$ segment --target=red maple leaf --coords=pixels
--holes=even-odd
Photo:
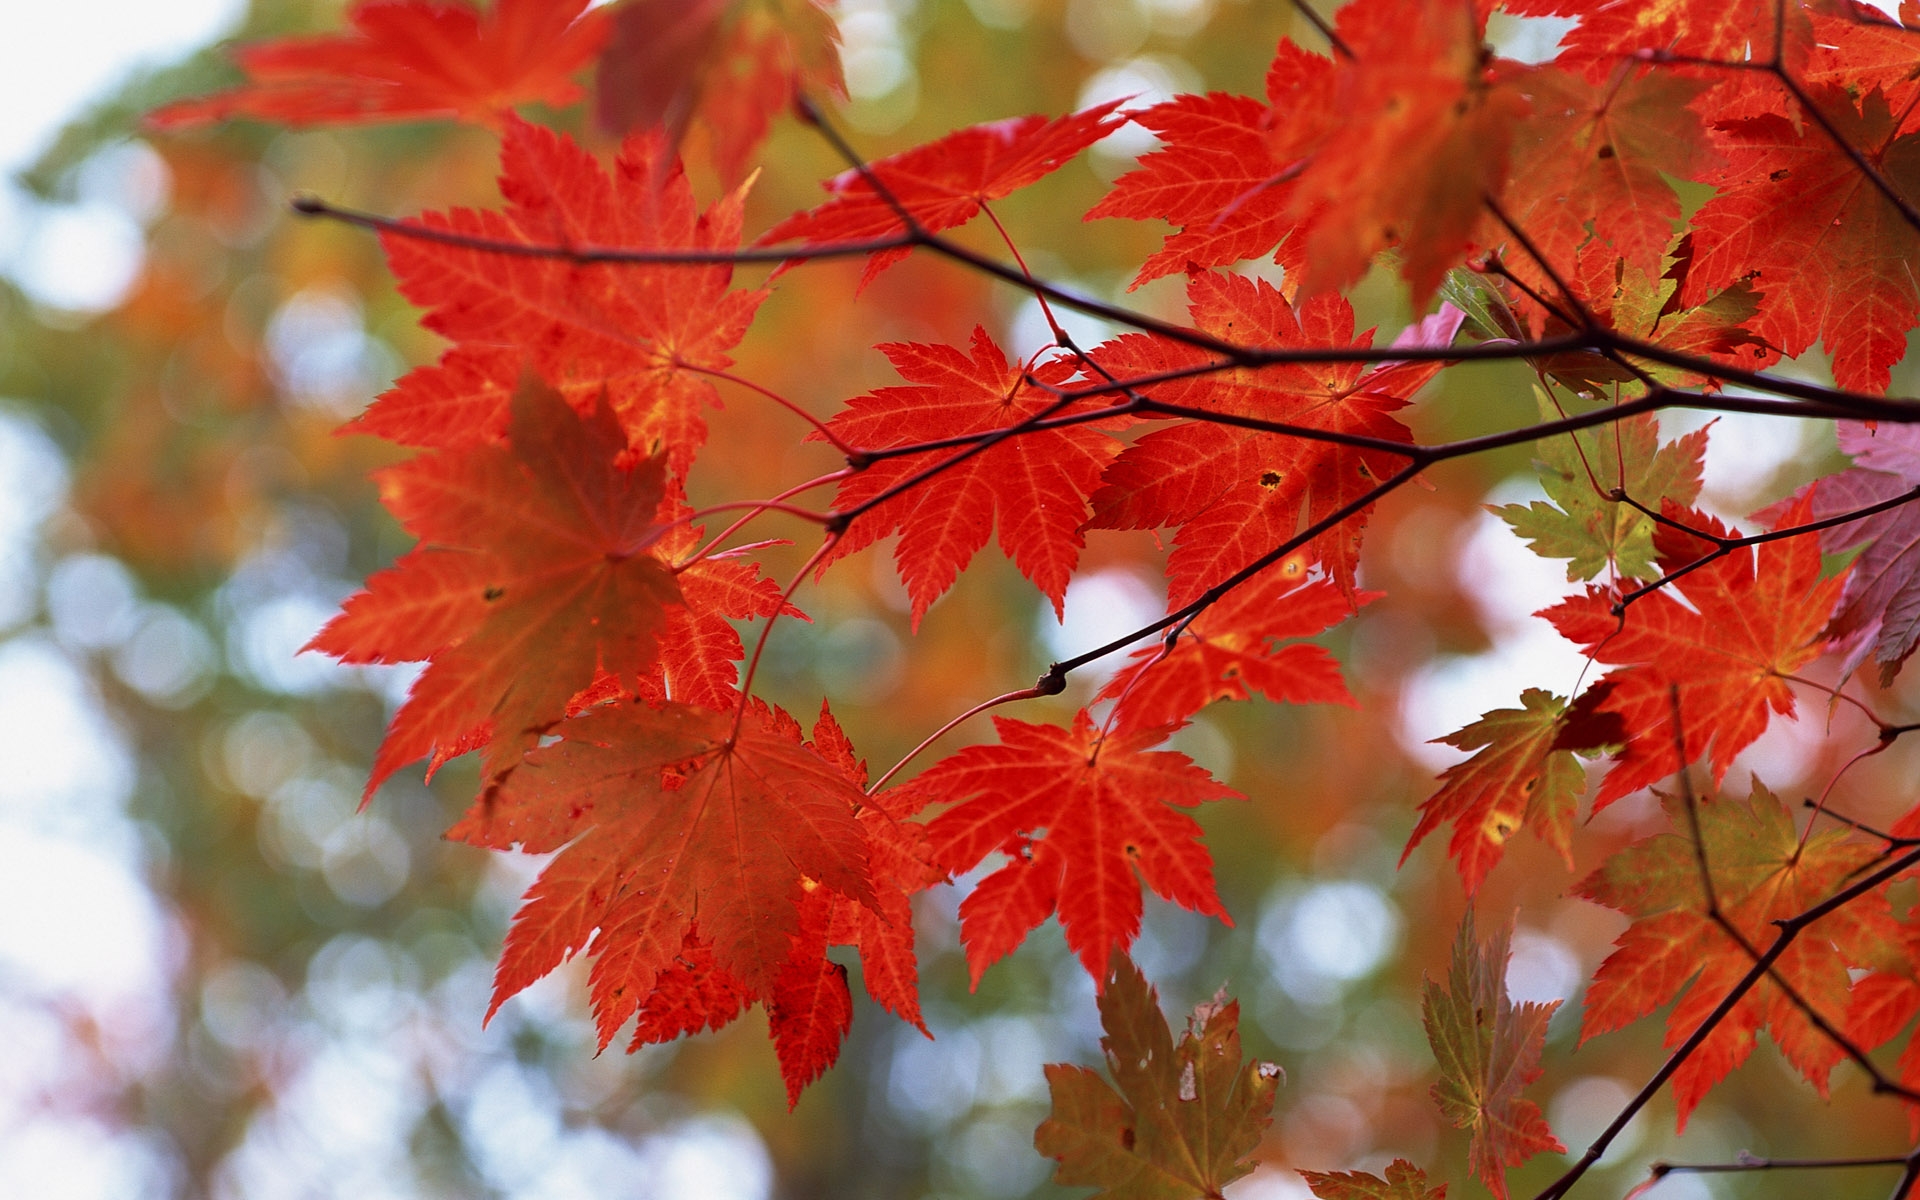
[[[866,173],[850,169],[824,183],[835,198],[807,212],[796,214],[769,230],[757,244],[766,245],[794,241],[825,243],[883,238],[906,231],[894,204],[898,204],[927,232],[936,233],[969,222],[986,204],[1042,179],[1125,122],[1113,114],[1124,100],[1113,100],[1055,120],[1035,114],[968,127],[902,153],[867,164]],[[862,288],[908,252],[904,246],[872,253],[861,279]],[[868,174],[880,184],[885,194],[875,191]]]
[[[277,39],[243,46],[232,53],[250,83],[228,91],[166,105],[147,116],[150,126],[173,130],[242,116],[290,126],[445,118],[493,125],[519,104],[543,103],[557,107],[573,104],[582,91],[572,80],[598,53],[608,31],[606,10],[587,10],[587,0],[498,0],[483,12],[468,4],[417,0],[358,0],[347,13],[354,33]]]
[[[1905,357],[1907,333],[1920,321],[1920,285],[1906,265],[1920,250],[1920,234],[1861,172],[1852,158],[1826,138],[1805,135],[1799,113],[1770,112],[1714,125],[1713,139],[1727,166],[1704,177],[1719,190],[1692,218],[1694,258],[1680,301],[1689,306],[1736,281],[1749,280],[1765,299],[1749,328],[1789,356],[1797,356],[1820,339],[1832,354],[1833,379],[1844,389],[1885,391],[1893,364]],[[1813,88],[1812,96],[1846,141],[1872,163],[1903,197],[1920,197],[1920,134],[1904,133],[1883,92],[1872,90],[1855,100],[1837,87]]]
[[[1860,95],[1877,87],[1885,93],[1892,111],[1909,114],[1902,126],[1910,132],[1914,126],[1912,103],[1920,94],[1920,79],[1915,78],[1913,65],[1920,52],[1920,17],[1909,0],[1901,5],[1901,23],[1894,22],[1885,11],[1857,0],[1843,0],[1829,11],[1811,10],[1812,43],[1806,66],[1795,74],[1806,84],[1835,86]]]
[[[1486,195],[1500,190],[1511,128],[1526,106],[1520,94],[1485,71],[1478,18],[1445,0],[1359,0],[1339,8],[1334,29],[1346,52],[1330,61],[1283,41],[1266,80],[1271,108],[1234,96],[1185,97],[1147,110],[1136,118],[1166,141],[1087,215],[1166,219],[1184,227],[1143,268],[1134,285],[1183,268],[1189,260],[1208,267],[1275,250],[1276,261],[1300,275],[1302,296],[1355,283],[1378,251],[1394,246],[1419,305],[1469,247]]]
[[[725,369],[766,291],[732,290],[729,265],[590,265],[482,252],[389,234],[383,240],[403,294],[428,311],[421,323],[459,344],[439,364],[412,371],[348,428],[413,445],[463,444],[498,434],[523,359],[530,355],[543,376],[584,411],[603,390],[634,445],[666,454],[671,473],[681,477],[707,434],[701,410],[720,401],[705,371]],[[666,166],[662,135],[651,131],[628,138],[609,176],[586,151],[562,135],[510,118],[503,138],[501,190],[509,205],[503,211],[428,213],[417,222],[429,228],[518,244],[640,249],[730,249],[738,245],[744,193],[734,191],[701,214],[679,165]]]
[[[1142,909],[1140,881],[1172,902],[1231,923],[1215,892],[1210,857],[1199,842],[1200,826],[1170,806],[1189,808],[1212,799],[1243,798],[1177,752],[1149,750],[1169,732],[1160,729],[1101,735],[1083,709],[1070,729],[995,717],[1001,745],[969,747],[941,762],[906,785],[915,802],[952,804],[927,826],[933,857],[947,871],[964,874],[996,851],[1005,851],[1012,861],[987,876],[960,907],[961,935],[974,981],[1058,907],[1068,944],[1096,980],[1105,980],[1110,951],[1130,946],[1138,932]]]
[[[643,689],[648,698],[667,699],[719,709],[731,709],[738,701],[736,663],[744,657],[744,647],[734,622],[782,615],[809,620],[799,608],[783,601],[780,585],[762,575],[757,564],[739,559],[738,552],[716,552],[686,566],[679,565],[704,541],[702,527],[679,524],[659,539],[657,553],[674,564],[684,605],[669,610],[659,634],[660,654],[657,694]]]
[[[594,954],[589,992],[602,1047],[631,1016],[642,1016],[636,1040],[650,1040],[728,1021],[748,1001],[767,1005],[790,1098],[834,1060],[851,1011],[844,969],[824,958],[833,911],[816,898],[824,892],[885,915],[879,897],[904,885],[878,875],[865,821],[868,799],[819,743],[845,737],[824,713],[810,747],[789,715],[754,701],[736,731],[734,714],[672,703],[626,702],[593,710],[560,726],[561,741],[530,753],[481,797],[448,837],[478,845],[556,855],[530,889],[507,936],[490,1011],[576,953]]]
[[[1621,262],[1649,277],[1656,275],[1681,213],[1681,203],[1666,177],[1692,179],[1718,163],[1699,116],[1688,106],[1712,85],[1649,67],[1622,64],[1607,80],[1595,82],[1563,69],[1545,67],[1527,72],[1514,83],[1532,101],[1532,118],[1516,131],[1510,175],[1499,197],[1503,210],[1547,261],[1548,268],[1565,277],[1590,239],[1605,249],[1609,264]],[[1539,287],[1548,278],[1529,252],[1511,245],[1504,262]],[[1487,242],[1509,241],[1503,226],[1484,233]]]
[[[1622,745],[1594,800],[1596,810],[1683,767],[1676,753],[1672,698],[1677,688],[1686,762],[1709,754],[1716,786],[1738,753],[1763,733],[1773,713],[1792,715],[1796,705],[1785,678],[1820,653],[1822,630],[1843,584],[1840,578],[1822,580],[1818,538],[1809,534],[1736,550],[1680,577],[1671,586],[1685,602],[1661,591],[1642,596],[1620,618],[1612,615],[1613,592],[1597,587],[1542,612],[1569,639],[1587,648],[1598,662],[1620,665],[1574,702],[1559,746],[1576,749]],[[1665,523],[1653,533],[1657,563],[1663,572],[1671,573],[1711,554],[1714,544]],[[1721,539],[1736,536],[1714,517],[1668,503],[1667,518]],[[1807,523],[1804,501],[1782,516],[1778,529]]]
[[[1305,560],[1295,557],[1234,590],[1187,625],[1171,650],[1153,644],[1134,651],[1134,660],[1111,679],[1095,700],[1118,699],[1113,725],[1122,731],[1178,725],[1215,700],[1245,699],[1256,692],[1275,702],[1355,704],[1331,655],[1323,647],[1282,640],[1316,635],[1354,614],[1355,608],[1379,598],[1385,593],[1362,591],[1350,598],[1329,580],[1304,580]]]
[[[1574,889],[1578,894],[1626,914],[1634,920],[1600,967],[1587,993],[1581,1040],[1617,1029],[1680,997],[1668,1019],[1665,1044],[1674,1048],[1691,1035],[1754,964],[1753,956],[1707,915],[1698,850],[1682,797],[1662,796],[1671,829],[1618,852]],[[1708,1091],[1751,1054],[1758,1030],[1766,1029],[1789,1060],[1824,1096],[1828,1071],[1842,1056],[1841,1046],[1817,1028],[1772,978],[1782,979],[1816,1011],[1837,1022],[1848,1007],[1852,968],[1876,965],[1902,936],[1881,888],[1816,921],[1773,962],[1772,975],[1747,992],[1673,1078],[1680,1127]],[[1704,798],[1697,802],[1697,817],[1719,909],[1755,950],[1766,950],[1778,931],[1774,922],[1798,915],[1824,900],[1878,855],[1873,845],[1844,829],[1803,836],[1780,801],[1756,780],[1748,801]]]
[[[946,879],[926,856],[924,826],[894,818],[881,802],[869,797],[855,815],[868,837],[870,875],[875,885],[871,905],[802,879],[797,900],[796,928],[787,959],[780,965],[766,1006],[791,1105],[804,1087],[833,1062],[852,1016],[845,970],[824,958],[827,946],[846,945],[859,950],[866,991],[876,1001],[925,1032],[919,1005],[910,893]],[[628,1015],[636,1015],[631,1049],[727,1025],[761,996],[720,961],[696,921],[689,924],[679,952],[653,975],[651,988],[635,1008],[627,991],[617,986],[610,1003],[595,1012],[604,1044]],[[866,783],[866,765],[856,760],[850,743],[824,703],[809,748],[858,788]],[[632,965],[623,942],[605,940],[594,944],[607,961],[605,978],[618,981]],[[756,708],[753,716],[790,741],[800,741],[798,726],[777,710]]]
[[[600,58],[595,101],[596,115],[602,127],[618,132],[653,126],[664,128],[675,145],[696,114],[712,135],[713,157],[723,179],[739,180],[754,149],[765,137],[772,117],[809,89],[844,97],[836,23],[820,0],[777,0],[773,3],[743,3],[738,0],[629,0],[614,10],[612,37]]]
[[[1165,221],[1180,227],[1145,262],[1129,288],[1197,266],[1213,268],[1268,254],[1291,270],[1301,265],[1301,242],[1289,203],[1303,153],[1332,129],[1329,62],[1283,39],[1267,75],[1268,104],[1231,94],[1182,95],[1129,115],[1133,121],[1154,133],[1162,144],[1116,181],[1112,190],[1085,215],[1087,220],[1110,217]]]
[[[1522,692],[1519,709],[1495,709],[1457,732],[1436,740],[1479,753],[1441,773],[1441,788],[1421,805],[1421,817],[1404,850],[1401,861],[1443,821],[1451,821],[1454,830],[1447,849],[1470,896],[1503,856],[1505,843],[1525,824],[1572,866],[1571,835],[1576,806],[1585,786],[1585,773],[1573,752],[1554,747],[1563,727],[1566,700],[1538,688]]]
[[[1482,15],[1450,0],[1355,0],[1336,14],[1336,31],[1349,52],[1334,63],[1335,79],[1328,102],[1337,119],[1302,171],[1292,203],[1295,213],[1312,221],[1302,249],[1301,295],[1350,286],[1364,274],[1377,251],[1395,246],[1416,306],[1423,307],[1445,273],[1470,249],[1486,195],[1498,193],[1505,178],[1511,132],[1528,107],[1512,83],[1487,71]],[[1275,136],[1292,142],[1294,134],[1279,131]]]
[[[1298,533],[1305,523],[1319,521],[1359,498],[1405,462],[1389,452],[1219,424],[1191,422],[1147,434],[1113,461],[1092,501],[1094,528],[1180,528],[1169,564],[1170,606],[1180,607]],[[1229,369],[1136,389],[1159,402],[1393,442],[1410,441],[1410,430],[1390,416],[1435,368],[1423,363],[1366,372],[1357,364],[1332,363]],[[1194,327],[1216,336],[1275,347],[1367,347],[1372,331],[1354,337],[1352,307],[1340,295],[1317,295],[1296,310],[1271,285],[1239,276],[1200,272],[1190,277],[1188,291]],[[1203,351],[1155,335],[1128,334],[1098,347],[1093,355],[1103,368],[1123,381],[1215,362]],[[1334,582],[1351,591],[1369,506],[1301,549],[1324,562]]]
[[[873,877],[886,883],[876,886],[874,905],[862,904],[830,892],[816,891],[815,898],[823,897],[828,916],[827,943],[852,946],[860,951],[864,986],[871,998],[926,1033],[919,1006],[912,912],[908,902],[909,895],[947,880],[947,874],[932,860],[925,825],[906,819],[918,812],[909,795],[898,789],[868,796],[857,816],[868,835]],[[856,787],[865,790],[869,781],[866,762],[857,759],[850,742],[823,704],[813,743],[814,750],[844,773]]]
[[[1915,963],[1920,961],[1920,930],[1908,923],[1898,923],[1900,940],[1886,947],[1883,959],[1873,965],[1877,968],[1854,983],[1842,1028],[1865,1050],[1873,1050],[1896,1037],[1920,1010],[1920,981],[1914,978]],[[1920,1090],[1920,1037],[1910,1037],[1897,1060],[1899,1082],[1910,1089]],[[1911,1132],[1920,1137],[1920,1105],[1909,1101],[1907,1108]],[[1894,827],[1895,836],[1913,836],[1915,822],[1911,813]]]
[[[998,525],[1001,548],[1061,612],[1065,590],[1085,541],[1079,529],[1089,516],[1087,501],[1120,445],[1102,431],[1129,423],[1124,417],[1019,434],[961,460],[855,519],[833,551],[835,560],[898,530],[902,535],[894,556],[911,598],[913,626],[953,582]],[[855,399],[828,424],[835,436],[859,449],[874,451],[1004,429],[1044,414],[1067,415],[1098,407],[1089,401],[1062,407],[1055,393],[1028,381],[1024,369],[1010,364],[984,328],[975,327],[970,355],[952,346],[899,343],[879,346],[910,386],[888,387]],[[841,483],[835,507],[843,511],[882,495],[961,452],[963,445],[879,460]],[[1075,373],[1069,360],[1054,360],[1032,372],[1038,384],[1061,385]]]
[[[383,503],[422,544],[373,578],[308,645],[354,663],[428,660],[376,756],[365,794],[370,795],[396,768],[425,755],[433,765],[491,741],[486,770],[497,773],[566,711],[570,700],[604,671],[629,693],[658,658],[657,635],[683,595],[667,563],[655,554],[664,481],[662,458],[635,459],[611,413],[603,404],[584,420],[553,391],[528,379],[513,401],[509,445],[433,453],[384,471],[379,477]]]
[[[1599,5],[1573,0],[1503,0],[1501,7],[1515,16],[1576,16],[1579,22],[1561,38],[1556,63],[1585,70],[1601,79],[1638,52],[1716,59],[1727,62],[1769,61],[1775,53],[1774,33],[1776,12],[1785,11],[1789,65],[1797,67],[1807,48],[1807,18],[1801,4],[1777,6],[1769,0],[1609,0]]]

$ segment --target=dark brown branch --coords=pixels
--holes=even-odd
[[[1716,1163],[1678,1163],[1656,1162],[1649,1167],[1649,1179],[1658,1180],[1677,1173],[1721,1173],[1778,1170],[1813,1170],[1895,1166],[1903,1166],[1909,1162],[1910,1155],[1819,1159],[1791,1159],[1758,1157],[1743,1152],[1735,1161]]]

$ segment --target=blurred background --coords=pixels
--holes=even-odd
[[[296,133],[245,123],[161,138],[140,131],[139,113],[234,81],[217,41],[339,27],[340,5],[313,0],[68,1],[9,11],[0,56],[0,858],[0,1196],[92,1200],[126,1197],[1011,1198],[1060,1195],[1030,1140],[1047,1107],[1043,1063],[1099,1061],[1092,987],[1051,922],[969,993],[953,915],[970,879],[923,896],[917,913],[930,1040],[861,1000],[842,1062],[789,1113],[759,1014],[717,1035],[596,1057],[578,970],[564,969],[481,1023],[504,925],[540,862],[442,842],[475,782],[461,763],[424,786],[417,767],[355,811],[373,747],[412,677],[295,653],[361,579],[407,547],[366,477],[397,452],[332,430],[437,345],[394,291],[372,238],[288,216],[296,190],[385,214],[495,202],[492,135],[442,124]],[[1539,685],[1570,693],[1584,664],[1531,613],[1573,589],[1482,507],[1538,497],[1525,450],[1448,466],[1380,508],[1362,582],[1389,595],[1329,637],[1360,708],[1210,708],[1175,743],[1253,800],[1204,813],[1232,929],[1149,900],[1137,958],[1175,1016],[1224,985],[1242,1001],[1248,1050],[1288,1071],[1261,1169],[1229,1192],[1235,1200],[1305,1197],[1293,1167],[1374,1169],[1406,1155],[1471,1197],[1461,1138],[1432,1109],[1417,982],[1443,965],[1464,899],[1439,837],[1397,865],[1418,804],[1457,753],[1428,743]],[[862,150],[877,157],[978,120],[1210,88],[1256,94],[1278,38],[1320,43],[1286,6],[1261,0],[843,0],[837,8],[851,98],[838,117]],[[814,621],[778,629],[762,679],[768,696],[806,713],[825,695],[880,770],[953,714],[1162,611],[1158,548],[1148,536],[1095,533],[1060,625],[1038,595],[991,551],[911,636],[886,548],[852,558],[798,597]],[[1562,1140],[1579,1151],[1660,1061],[1651,1025],[1576,1046],[1579,989],[1625,922],[1564,893],[1608,851],[1659,827],[1650,799],[1621,802],[1583,832],[1577,873],[1524,837],[1481,892],[1482,928],[1519,911],[1510,981],[1517,999],[1562,999],[1537,1094]],[[815,265],[780,278],[738,368],[820,413],[894,377],[874,343],[964,339],[977,321],[1022,353],[1048,340],[1032,301],[932,260],[911,260],[852,302],[856,265]],[[1627,1130],[1588,1189],[1618,1196],[1656,1159],[1900,1152],[1907,1121],[1842,1066],[1833,1114],[1765,1047],[1675,1139],[1664,1099]],[[1178,282],[1123,292],[1161,228],[1078,217],[1152,140],[1129,129],[998,211],[1038,273],[1166,315],[1183,316]],[[834,465],[797,423],[744,392],[732,395],[691,483],[697,498],[760,496]],[[1706,504],[1734,519],[1838,463],[1829,431],[1728,417],[1713,428]],[[1791,800],[1821,787],[1872,734],[1813,699],[1750,751],[1727,785],[1743,795],[1752,769]],[[1452,370],[1410,412],[1419,437],[1459,437],[1532,418],[1524,367]],[[818,199],[817,181],[840,169],[825,146],[789,121],[777,127],[748,217],[749,234]],[[1904,743],[1835,789],[1842,811],[1884,822],[1911,806],[1914,758]],[[1671,1177],[1658,1198],[1804,1194],[1804,1180]],[[1411,317],[1391,279],[1378,275],[1356,293],[1363,320],[1390,337]],[[1512,20],[1495,28],[1510,54],[1550,54],[1555,27]],[[1824,1195],[1884,1195],[1887,1178],[1822,1176]],[[1098,678],[1014,716],[1060,720]],[[1550,1154],[1513,1177],[1522,1194],[1566,1165]],[[1889,719],[1912,719],[1911,696],[1872,698]],[[945,745],[991,736],[982,721]],[[1080,321],[1082,345],[1112,331]]]

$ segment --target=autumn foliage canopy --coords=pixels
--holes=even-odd
[[[1544,1196],[1570,1190],[1628,1116],[1670,1084],[1681,1122],[1768,1035],[1816,1091],[1851,1057],[1898,1097],[1920,1102],[1920,1051],[1871,1065],[1920,1008],[1920,935],[1897,901],[1920,815],[1883,832],[1799,809],[1761,783],[1720,793],[1734,759],[1778,721],[1863,709],[1868,756],[1912,730],[1859,696],[1894,679],[1920,642],[1920,409],[1888,394],[1920,316],[1920,17],[1842,0],[1350,0],[1308,40],[1278,44],[1260,96],[1211,93],[993,120],[869,162],[835,124],[840,79],[831,14],[809,1],[535,0],[361,0],[343,32],[242,46],[239,87],[153,113],[165,132],[238,117],[294,125],[444,118],[485,126],[499,139],[499,204],[388,217],[299,197],[299,211],[376,231],[399,289],[446,344],[346,425],[414,452],[377,475],[381,502],[417,544],[350,598],[310,646],[349,663],[424,663],[370,767],[368,799],[396,770],[476,755],[481,783],[451,839],[553,857],[513,918],[491,1005],[583,955],[600,1043],[671,1041],[764,1008],[790,1102],[834,1063],[854,1014],[845,949],[873,1001],[920,1026],[912,896],[967,876],[959,932],[975,984],[1051,917],[1099,989],[1111,1084],[1083,1066],[1049,1066],[1055,1109],[1035,1140],[1063,1181],[1119,1197],[1218,1196],[1257,1148],[1279,1085],[1275,1068],[1242,1061],[1235,1003],[1202,1004],[1177,1045],[1131,959],[1146,892],[1230,924],[1196,812],[1247,798],[1165,741],[1209,704],[1355,705],[1323,632],[1368,617],[1369,524],[1382,500],[1455,459],[1536,443],[1543,498],[1497,514],[1580,590],[1538,614],[1590,663],[1581,681],[1543,679],[1445,739],[1466,755],[1433,781],[1405,854],[1447,856],[1471,897],[1523,828],[1573,864],[1580,817],[1655,788],[1667,829],[1619,849],[1569,890],[1631,922],[1585,992],[1583,1041],[1667,1007],[1668,1065]],[[956,697],[955,723],[993,706],[992,740],[953,749],[937,728],[907,764],[873,771],[829,709],[790,714],[754,692],[764,646],[806,615],[808,585],[887,541],[915,627],[993,542],[1057,615],[1093,532],[1125,530],[1164,572],[1167,615],[998,697]],[[817,415],[733,369],[770,289],[817,289],[818,304],[859,306],[903,260],[935,257],[1038,299],[1055,344],[1024,358],[995,340],[984,312],[959,342],[877,346],[895,378]],[[1561,1144],[1527,1096],[1553,1006],[1508,999],[1506,917],[1467,912],[1448,971],[1421,999],[1442,1116],[1469,1134],[1471,1172],[1504,1200],[1506,1170]],[[1184,309],[1137,312],[1037,278],[993,205],[1048,178],[1129,121],[1158,139],[1086,214],[1088,237],[1148,221],[1158,240],[1131,282],[1178,281]],[[1698,507],[1708,432],[1663,440],[1655,413],[1684,406],[1825,420],[1853,464],[1736,523]],[[702,455],[747,404],[776,406],[840,465],[773,495],[715,495]],[[1422,440],[1445,372],[1523,361],[1536,376],[1540,420],[1455,440]],[[760,229],[744,224],[762,137],[796,119],[845,156],[817,206]],[[1306,1173],[1321,1198],[1441,1196],[1440,1163]],[[1349,292],[1370,276],[1395,278],[1416,319],[1396,336],[1358,328]],[[1491,47],[1488,19],[1559,18],[1568,31],[1546,61],[1513,61]],[[1110,674],[1070,720],[1027,720],[1018,702],[1059,695],[1095,664]],[[1088,311],[1124,331],[1081,346],[1057,316]],[[776,542],[807,555],[789,579],[763,569]],[[568,134],[587,105],[612,155]]]

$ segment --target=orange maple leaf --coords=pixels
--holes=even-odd
[[[1692,179],[1718,164],[1699,116],[1687,106],[1712,85],[1651,68],[1622,65],[1606,80],[1597,83],[1565,69],[1544,67],[1520,73],[1513,85],[1531,101],[1531,118],[1515,130],[1511,173],[1500,195],[1501,206],[1558,275],[1566,278],[1589,238],[1612,251],[1608,257],[1650,277],[1657,274],[1681,213],[1681,202],[1666,178]],[[1539,287],[1548,277],[1529,252],[1512,245],[1503,261]],[[1480,239],[1490,244],[1511,240],[1506,228],[1491,226]]]
[[[1295,214],[1312,221],[1303,248],[1302,295],[1356,283],[1379,250],[1396,247],[1417,308],[1423,307],[1445,274],[1470,248],[1486,195],[1498,193],[1506,177],[1509,139],[1528,106],[1509,81],[1492,77],[1485,68],[1484,18],[1467,6],[1445,0],[1358,0],[1339,9],[1335,30],[1351,53],[1334,64],[1335,82],[1328,100],[1339,121],[1313,152],[1290,202]],[[1276,126],[1274,137],[1291,140],[1292,134]]]
[[[1576,887],[1577,894],[1625,913],[1634,920],[1598,971],[1586,997],[1581,1040],[1621,1027],[1680,996],[1668,1019],[1665,1043],[1670,1049],[1687,1040],[1754,964],[1753,956],[1707,915],[1698,850],[1681,797],[1662,796],[1673,832],[1653,836],[1617,853]],[[1786,807],[1756,779],[1748,801],[1706,798],[1697,801],[1698,822],[1719,909],[1754,949],[1763,951],[1773,942],[1778,920],[1794,917],[1824,900],[1877,855],[1875,846],[1845,830],[1802,836]],[[1673,1077],[1680,1128],[1707,1092],[1751,1054],[1758,1030],[1767,1029],[1788,1059],[1824,1096],[1829,1069],[1843,1056],[1839,1044],[1818,1029],[1779,986],[1767,977],[1745,995]],[[1852,968],[1876,965],[1901,938],[1883,887],[1816,921],[1773,962],[1773,973],[1826,1018],[1837,1022],[1848,1007]]]
[[[1470,896],[1503,856],[1505,843],[1525,824],[1572,866],[1571,835],[1576,806],[1585,786],[1585,773],[1572,751],[1554,748],[1563,727],[1566,700],[1538,688],[1522,692],[1520,709],[1497,709],[1440,741],[1479,753],[1441,773],[1441,788],[1421,805],[1421,817],[1404,850],[1401,862],[1443,821],[1452,821],[1453,833],[1447,849]]]
[[[1514,16],[1577,16],[1578,22],[1560,39],[1556,64],[1587,71],[1592,77],[1603,78],[1637,53],[1698,57],[1736,63],[1769,61],[1776,55],[1776,14],[1785,13],[1787,65],[1796,67],[1809,48],[1810,29],[1805,9],[1801,4],[1776,5],[1770,0],[1611,0],[1600,5],[1574,0],[1503,0],[1501,7]]]
[[[1166,141],[1087,215],[1162,218],[1184,227],[1143,268],[1133,286],[1194,263],[1213,266],[1272,251],[1308,296],[1357,282],[1378,251],[1395,246],[1419,307],[1469,248],[1488,194],[1497,194],[1505,177],[1509,140],[1527,105],[1510,80],[1489,76],[1484,61],[1482,16],[1449,0],[1357,0],[1338,9],[1334,24],[1343,52],[1331,61],[1283,41],[1266,79],[1270,106],[1229,96],[1185,97],[1149,109],[1135,118]]]
[[[487,773],[502,771],[604,671],[629,693],[658,658],[657,633],[683,596],[668,565],[653,552],[664,529],[655,522],[663,500],[664,462],[659,456],[635,460],[611,412],[602,404],[584,420],[554,392],[529,378],[513,399],[509,445],[437,452],[386,470],[379,477],[383,503],[422,544],[373,578],[308,645],[354,663],[428,660],[375,757],[367,796],[401,765],[431,755],[431,767],[488,743]]]
[[[523,359],[531,356],[539,371],[579,409],[590,408],[602,390],[634,445],[665,454],[671,473],[681,478],[707,435],[701,410],[720,401],[706,371],[725,370],[766,291],[731,289],[731,266],[575,264],[552,258],[508,256],[389,234],[382,239],[403,295],[428,310],[421,323],[459,343],[439,364],[415,369],[347,428],[412,445],[472,444],[499,435]],[[664,138],[655,130],[628,138],[609,175],[588,152],[563,135],[510,118],[503,136],[501,190],[509,205],[503,211],[428,213],[417,221],[428,228],[516,244],[641,249],[728,250],[738,245],[744,191],[731,192],[702,214],[677,163],[667,165]]]
[[[636,1044],[725,1023],[749,1001],[768,1006],[791,1100],[834,1059],[851,1012],[844,969],[824,958],[834,911],[815,897],[824,892],[888,918],[904,910],[904,883],[878,875],[864,817],[869,801],[820,743],[843,736],[825,713],[809,746],[790,715],[753,701],[736,731],[734,714],[679,704],[629,701],[593,710],[558,727],[562,740],[532,752],[484,794],[447,836],[480,846],[557,854],[530,889],[507,935],[489,1012],[578,952],[596,955],[588,984],[601,1046],[638,1013]]]
[[[178,129],[242,116],[289,126],[446,118],[495,125],[518,104],[543,103],[561,108],[582,95],[573,79],[598,53],[608,31],[606,10],[587,10],[587,0],[498,0],[483,12],[469,5],[428,0],[358,0],[346,14],[354,33],[277,39],[240,47],[232,53],[250,83],[228,91],[168,104],[146,117],[153,128]]]

